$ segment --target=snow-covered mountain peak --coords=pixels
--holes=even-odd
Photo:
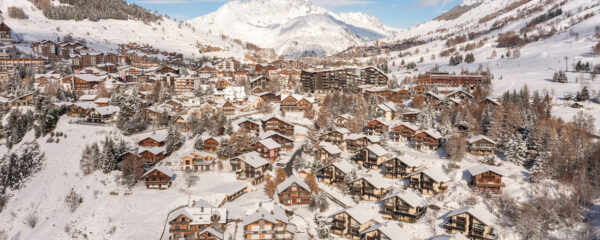
[[[341,13],[337,14],[315,5],[307,0],[254,0],[242,1],[238,0],[226,3],[215,12],[190,20],[189,23],[200,28],[209,29],[214,33],[227,35],[233,38],[253,43],[265,48],[274,48],[278,54],[293,57],[304,55],[322,55],[333,54],[349,47],[388,36],[392,29],[385,26],[377,19],[362,13]]]

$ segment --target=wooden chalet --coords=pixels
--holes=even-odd
[[[11,107],[28,106],[33,106],[35,103],[35,96],[33,93],[29,93],[17,97],[10,100],[9,102]]]
[[[417,85],[413,87],[412,86],[412,90],[415,94],[416,95],[421,95],[425,93],[428,89],[428,87],[423,85]]]
[[[380,119],[375,119],[366,123],[365,129],[364,132],[368,135],[383,135],[388,133],[389,125],[389,123]]]
[[[449,187],[445,184],[451,180],[447,175],[440,170],[436,169],[425,169],[414,173],[407,176],[409,179],[409,187],[412,188],[425,195],[436,195],[445,192]]]
[[[317,171],[316,177],[318,181],[328,184],[338,186],[347,184],[347,181],[350,174],[352,174],[354,167],[352,164],[344,160],[340,160],[342,161],[334,162],[323,167]]]
[[[7,26],[3,21],[1,24],[0,22],[0,43],[10,43],[13,41],[12,38],[11,34],[12,32],[11,28]]]
[[[445,73],[436,73],[432,74],[426,74],[418,76],[418,84],[423,85],[430,87],[468,87],[472,88],[479,84],[483,82],[483,76],[479,75],[452,75]]]
[[[331,226],[331,233],[342,237],[348,239],[355,240],[359,240],[363,239],[361,233],[369,228],[378,224],[378,223],[375,219],[377,210],[373,208],[367,204],[359,204],[351,208],[340,211],[332,215],[333,220]]]
[[[304,181],[293,175],[289,177],[283,182],[277,186],[277,193],[280,203],[286,206],[297,205],[304,205],[308,204],[311,196],[311,190],[309,186]]]
[[[221,137],[208,137],[203,139],[203,151],[210,153],[216,153],[220,144]]]
[[[306,98],[300,95],[296,94],[292,94],[282,99],[280,103],[280,108],[282,112],[303,112],[312,108],[312,105],[313,101]]]
[[[364,148],[369,145],[369,142],[368,137],[362,134],[351,134],[347,136],[346,145],[346,149],[351,152],[355,152],[360,150]]]
[[[147,188],[152,189],[165,189],[171,187],[171,180],[175,177],[175,173],[169,169],[163,166],[155,166],[146,172],[142,177]]]
[[[345,128],[337,128],[324,134],[320,137],[322,141],[334,144],[338,146],[339,148],[344,149],[346,148],[346,142],[348,135],[351,132]]]
[[[76,102],[69,107],[69,111],[68,116],[72,117],[76,117],[83,118],[87,117],[90,111],[91,111],[97,106],[95,103],[89,102]]]
[[[260,132],[260,123],[250,119],[246,119],[244,118],[237,121],[237,125],[239,126],[241,130],[251,133],[256,133]]]
[[[447,233],[453,234],[454,233],[460,233],[472,240],[494,240],[499,238],[495,233],[492,225],[496,218],[488,211],[481,206],[476,206],[474,207],[467,207],[451,211],[444,215],[446,219],[443,225]]]
[[[475,97],[471,94],[463,90],[458,89],[447,94],[446,95],[445,97],[448,98],[454,98],[462,100],[473,100],[474,98]]]
[[[265,76],[258,76],[258,77],[250,79],[249,82],[251,90],[257,87],[263,88],[262,89],[263,91],[268,90],[271,84],[271,79]]]
[[[487,137],[482,135],[478,135],[470,138],[467,141],[469,145],[469,152],[474,155],[490,155],[494,153],[496,142],[491,139]]]
[[[499,102],[496,100],[488,97],[480,101],[479,102],[480,105],[486,106],[491,105],[489,106],[495,107],[500,106],[500,102]]]
[[[316,154],[316,159],[322,161],[320,162],[329,163],[340,158],[341,156],[342,150],[338,147],[337,146],[327,142],[323,142],[319,144],[319,146],[315,152]]]
[[[217,158],[216,154],[212,153],[204,152],[193,152],[188,155],[181,158],[182,164],[182,169],[185,171],[208,171],[214,168],[216,158]]]
[[[363,200],[372,201],[376,201],[382,199],[389,191],[391,186],[385,178],[379,177],[363,177],[350,182],[350,194],[359,197]]]
[[[363,239],[374,239],[381,240],[379,239],[400,240],[404,240],[411,239],[410,234],[401,227],[398,223],[392,221],[388,221],[383,223],[372,226],[361,233]]]
[[[266,103],[273,102],[280,102],[281,98],[281,95],[269,92],[264,92],[264,90],[263,88],[263,92],[259,93],[258,92],[258,96]]]
[[[103,106],[101,107],[96,107],[90,111],[86,119],[86,121],[96,123],[106,123],[113,122],[117,120],[117,115],[121,109],[117,106]]]
[[[408,110],[410,111],[406,111],[402,113],[401,114],[401,120],[405,122],[414,123],[416,122],[420,113],[420,111],[416,110]]]
[[[364,166],[366,168],[375,169],[379,169],[381,164],[388,159],[391,158],[391,153],[384,148],[377,144],[373,144],[362,149],[353,157],[353,161]]]
[[[341,114],[343,115],[336,116],[334,119],[334,125],[337,127],[346,127],[351,116],[350,114]]]
[[[279,154],[281,147],[281,145],[272,139],[268,138],[259,141],[254,144],[254,150],[260,154],[262,158],[263,158],[271,162],[279,161],[280,159],[280,154]]]
[[[418,168],[422,166],[422,162],[408,155],[405,155],[401,157],[396,156],[388,159],[383,162],[381,166],[382,170],[383,177],[397,179],[405,178],[409,175],[418,171]]]
[[[412,136],[416,134],[416,133],[419,129],[420,128],[411,123],[407,122],[401,122],[394,126],[393,126],[390,132],[390,137],[392,141],[399,142],[405,140],[410,141],[412,140]]]
[[[235,105],[228,100],[227,100],[219,107],[221,111],[224,115],[235,115],[237,109]]]
[[[138,145],[144,147],[155,147],[164,146],[166,142],[166,139],[168,134],[166,130],[162,130],[160,131],[152,132],[152,133],[142,139],[142,140],[138,141]]]
[[[152,147],[150,148],[139,148],[138,150],[138,154],[143,162],[149,164],[154,164],[158,162],[166,157],[166,151],[164,147]]]
[[[412,137],[414,144],[415,148],[419,150],[424,149],[434,150],[438,149],[441,145],[441,141],[442,137],[441,136],[437,131],[431,130],[427,130],[425,131],[420,131],[418,132],[414,135]]]
[[[382,202],[380,214],[381,213],[385,219],[387,219],[408,222],[415,222],[421,218],[425,212],[427,208],[427,201],[423,197],[411,190],[405,190],[403,191],[395,192],[388,195],[380,201]]]
[[[295,225],[291,224],[285,210],[284,210],[279,206],[272,203],[259,203],[259,208],[248,215],[242,220],[244,235],[244,239],[248,240],[253,239],[269,240],[272,239],[294,239],[294,234],[296,233],[296,229]]]
[[[266,171],[271,169],[269,162],[262,158],[259,153],[255,152],[251,152],[240,155],[234,158],[230,159],[230,163],[232,167],[232,169],[236,174],[238,179],[242,180],[246,180],[255,185],[260,183],[264,181],[264,175]]]
[[[259,134],[259,139],[271,139],[281,145],[280,149],[282,150],[280,151],[290,151],[293,149],[294,145],[294,139],[291,137],[285,136],[277,132],[271,130],[266,132]]]
[[[227,210],[224,208],[215,208],[210,204],[202,200],[196,202],[195,200],[193,206],[179,209],[169,215],[172,217],[168,219],[170,239],[181,239],[216,240],[224,240],[224,233],[227,221]]]
[[[491,192],[496,194],[500,194],[505,185],[502,180],[503,173],[495,167],[487,165],[478,165],[467,170],[471,177],[471,185],[476,188],[480,190],[485,191],[489,190]]]
[[[262,121],[262,125],[263,131],[267,131],[272,130],[286,136],[293,136],[294,134],[294,125],[291,124],[285,121],[278,117],[274,116],[266,116],[261,119]]]

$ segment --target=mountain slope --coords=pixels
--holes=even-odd
[[[358,13],[348,13],[336,14],[316,6],[305,0],[253,0],[249,1],[233,1],[223,5],[218,11],[187,21],[194,26],[210,29],[213,33],[224,34],[245,41],[251,42],[265,48],[274,48],[278,54],[290,57],[322,55],[333,54],[353,45],[357,45],[387,36],[393,29],[386,27],[373,17]]]
[[[217,55],[242,57],[245,50],[242,46],[229,40],[225,40],[199,27],[195,28],[164,18],[158,21],[146,23],[138,20],[103,20],[95,21],[85,20],[81,21],[69,20],[50,20],[28,0],[1,0],[0,9],[4,15],[5,23],[10,26],[17,37],[22,40],[28,41],[53,40],[70,34],[74,37],[85,39],[90,47],[105,51],[116,51],[119,44],[125,44],[131,42],[136,42],[142,44],[148,44],[162,50],[181,53],[188,57],[200,57],[196,44],[216,46],[229,51],[211,53]],[[20,7],[28,15],[28,19],[14,19],[7,17],[7,8],[13,6]],[[58,6],[57,0],[52,3]]]

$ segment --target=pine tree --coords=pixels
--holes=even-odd
[[[465,58],[464,61],[467,63],[473,63],[475,61],[475,57],[474,57],[473,53],[468,53]]]
[[[508,148],[506,152],[506,160],[507,160],[514,163],[518,165],[522,165],[525,163],[527,154],[527,149],[526,144],[522,137],[520,133],[515,133],[512,138],[508,143]]]
[[[101,169],[105,172],[110,172],[117,169],[117,160],[118,156],[116,150],[116,148],[114,142],[111,138],[107,136],[105,139],[102,153],[101,164]]]
[[[174,125],[170,125],[168,129],[168,134],[167,136],[165,146],[166,144],[166,150],[169,155],[178,149],[182,144],[182,137],[181,133]]]
[[[316,215],[315,216],[316,229],[318,236],[319,239],[329,239],[330,233],[330,226],[331,224],[328,217],[324,216]]]

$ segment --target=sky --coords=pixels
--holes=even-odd
[[[462,0],[311,0],[314,4],[325,8],[334,12],[362,12],[377,18],[386,25],[391,27],[408,28],[432,19],[453,7],[459,4]],[[178,20],[188,20],[215,11],[229,0],[126,0],[127,2],[134,3],[154,11],[155,10],[162,14],[166,14]]]

